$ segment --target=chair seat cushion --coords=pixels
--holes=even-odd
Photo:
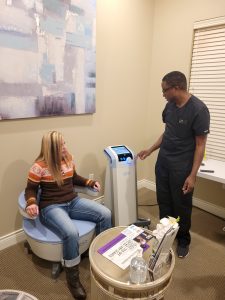
[[[26,234],[33,239],[44,243],[51,243],[55,244],[62,243],[62,242],[61,238],[41,223],[39,218],[37,218],[33,220],[24,218],[23,223],[23,229],[25,233]],[[79,232],[79,236],[80,238],[91,232],[95,230],[96,224],[92,222],[88,221],[74,220],[72,220],[77,228]]]

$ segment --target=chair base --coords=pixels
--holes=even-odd
[[[52,262],[51,276],[53,279],[57,279],[62,271],[63,269],[61,262],[57,261],[59,262]],[[30,245],[29,245],[28,241],[25,241],[24,244],[24,248],[27,255],[29,254],[33,254],[33,252]]]
[[[26,239],[29,245],[29,249],[27,250],[28,254],[31,251],[36,255],[39,257],[48,261],[57,262],[55,261],[61,262],[62,256],[62,242],[52,244],[51,242],[47,243],[38,241],[33,239],[28,236],[26,232],[25,231]],[[88,233],[84,236],[80,237],[79,244],[80,248],[79,249],[80,254],[81,254],[88,250],[89,246],[95,235],[95,230],[92,230],[92,231]]]
[[[62,269],[61,263],[63,254],[62,240],[47,228],[43,225],[42,225],[38,219],[34,220],[24,219],[23,223],[23,227],[26,238],[26,241],[24,245],[27,254],[33,253],[37,256],[45,260],[49,261],[53,263],[52,268],[52,278],[56,279],[59,275]],[[72,220],[79,231],[79,250],[80,254],[81,254],[88,250],[89,246],[95,235],[95,230],[96,224],[88,221],[84,221]]]

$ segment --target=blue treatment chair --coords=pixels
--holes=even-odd
[[[52,267],[52,278],[56,279],[59,275],[62,269],[61,265],[62,255],[62,241],[60,237],[41,223],[39,217],[32,218],[25,212],[26,203],[23,191],[19,196],[18,201],[19,206],[19,210],[23,218],[23,228],[26,238],[26,242],[24,243],[25,249],[27,253],[33,253],[39,257],[46,260],[53,262]],[[92,222],[86,221],[77,220],[73,220],[74,224],[78,228],[79,232],[79,238],[80,254],[81,254],[88,250],[90,244],[95,235],[95,230],[96,224]],[[79,187],[75,187],[76,192],[87,194],[90,196],[96,196],[99,194],[94,189],[87,187]]]

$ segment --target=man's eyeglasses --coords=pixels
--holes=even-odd
[[[163,89],[162,88],[162,93],[165,93],[169,90],[173,88],[173,86],[170,86],[170,87]]]

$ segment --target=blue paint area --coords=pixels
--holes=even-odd
[[[70,95],[71,95],[70,99],[70,103],[71,111],[74,112],[75,112],[76,104],[75,93],[71,93]]]
[[[44,54],[43,62],[41,67],[40,70],[40,74],[43,83],[47,83],[51,84],[55,83],[55,66],[53,64],[49,64],[47,60],[47,56],[48,55]]]
[[[77,14],[78,15],[83,16],[85,13],[83,9],[79,8],[79,7],[74,5],[70,5],[70,11]]]
[[[92,25],[93,24],[89,23],[90,24],[86,23],[85,28],[85,34],[86,38],[92,38]]]
[[[93,22],[88,19],[84,17],[77,17],[76,28],[76,32],[85,35],[86,40],[87,39],[91,39],[92,38],[92,34]]]
[[[66,43],[69,45],[76,47],[87,48],[91,48],[92,44],[92,23],[87,21],[84,17],[77,17],[76,21],[77,21],[76,25],[75,32],[71,33],[72,32],[67,32],[66,35]]]
[[[71,46],[83,48],[86,48],[87,42],[85,39],[85,36],[83,35],[72,33],[66,33],[66,44],[67,44]]]
[[[0,47],[10,48],[14,49],[21,50],[36,52],[38,51],[38,46],[36,37],[25,35],[7,32],[0,32]]]
[[[55,0],[43,0],[43,4],[44,8],[45,8],[50,11],[53,12],[58,15],[64,18],[66,14],[66,10],[70,9],[69,8],[69,6],[64,3],[61,2],[63,1]]]
[[[49,17],[41,18],[40,21],[40,27],[44,32],[49,33],[57,37],[63,37],[64,33],[65,24],[65,20],[61,20],[48,16]]]

